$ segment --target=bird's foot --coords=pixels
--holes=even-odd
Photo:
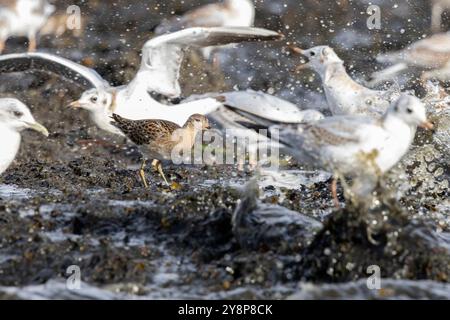
[[[35,38],[33,37],[31,38],[30,38],[28,47],[28,51],[29,53],[34,52],[36,51],[37,47],[37,42]]]
[[[337,189],[337,178],[333,178],[331,185],[331,190],[334,204],[337,210],[341,208],[340,203],[338,198]]]
[[[143,184],[146,189],[150,188],[149,187],[146,177],[145,172],[142,168],[139,172],[139,175]]]

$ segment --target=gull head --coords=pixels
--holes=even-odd
[[[104,90],[96,89],[92,89],[83,93],[80,99],[69,104],[69,107],[77,109],[79,108],[87,110],[94,113],[99,112],[104,112],[109,109],[112,104],[113,97],[112,94]]]
[[[186,123],[184,127],[196,131],[202,131],[211,129],[211,127],[208,119],[206,116],[199,114],[195,114],[190,116]]]
[[[55,6],[49,3],[45,0],[44,2],[43,12],[46,17],[48,17],[52,15],[55,12],[56,8]]]
[[[425,105],[421,101],[421,100],[415,97],[410,95],[403,94],[393,103],[388,111],[388,114],[394,115],[402,120],[409,125],[416,127],[418,126],[427,129],[433,129],[433,124],[427,120]]]
[[[33,12],[41,14],[46,17],[48,17],[54,13],[56,9],[56,7],[48,2],[47,0],[37,0],[39,1],[33,0],[27,0],[22,2],[22,5],[27,8],[28,8],[30,12]]]
[[[31,129],[36,131],[42,134],[47,137],[49,135],[48,131],[44,126],[40,124],[35,120],[27,106],[18,100],[10,98],[0,99],[0,125],[8,128],[16,132],[20,132],[26,129]]]
[[[56,11],[56,7],[50,3],[46,0],[42,0],[40,1],[31,1],[31,9],[35,12],[42,12],[42,13],[45,17],[49,17],[50,16]]]
[[[310,68],[319,73],[323,73],[328,65],[335,63],[339,63],[342,64],[343,62],[334,51],[331,47],[327,46],[317,46],[306,50],[298,48],[292,48],[293,52],[300,54],[304,57],[303,59],[303,63],[298,66],[296,70],[301,70],[305,68]]]

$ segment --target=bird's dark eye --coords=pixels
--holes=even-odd
[[[98,101],[98,97],[95,96],[90,99],[92,103],[96,103]]]
[[[310,56],[315,56],[315,52],[310,52]]]
[[[407,108],[406,110],[408,114],[412,114],[413,112],[414,111],[410,108]]]
[[[19,118],[23,116],[23,113],[19,111],[14,111],[13,113],[15,117]]]

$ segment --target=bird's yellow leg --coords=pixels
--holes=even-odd
[[[333,177],[331,185],[331,190],[334,204],[337,209],[341,208],[340,207],[340,203],[338,198],[337,189],[337,183],[339,178],[335,177]]]
[[[37,41],[35,36],[30,36],[29,41],[28,52],[35,52],[37,47]]]
[[[161,162],[158,160],[157,159],[155,165],[159,173],[164,180],[166,184],[166,185],[170,187],[170,185],[165,176],[163,170]]]
[[[213,68],[217,70],[220,70],[221,69],[220,60],[220,55],[216,52],[217,53],[213,53]]]
[[[146,177],[144,169],[145,169],[146,163],[146,159],[144,158],[140,169],[139,172],[139,174],[143,184],[144,184],[145,188],[149,188]]]
[[[156,172],[158,171],[158,167],[157,169],[159,161],[155,159],[152,161],[152,167],[155,171]]]

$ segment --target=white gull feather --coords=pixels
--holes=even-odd
[[[268,126],[277,123],[307,123],[323,119],[324,115],[318,111],[313,109],[309,109],[303,110],[293,103],[264,92],[248,89],[244,91],[234,91],[219,93],[209,93],[198,95],[193,95],[184,101],[193,101],[210,97],[223,97],[223,103],[226,107],[234,109],[247,119],[252,121],[257,124],[262,126],[266,125]]]

